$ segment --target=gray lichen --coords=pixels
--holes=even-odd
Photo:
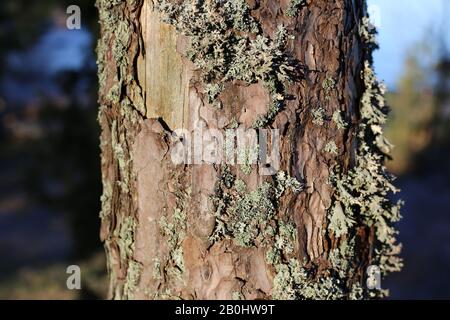
[[[169,255],[161,261],[162,257],[158,257],[155,261],[159,266],[160,273],[165,275],[163,278],[167,281],[179,281],[184,282],[185,265],[183,243],[185,239],[188,228],[188,224],[186,212],[189,201],[191,197],[192,188],[183,188],[181,185],[180,178],[177,174],[172,177],[176,181],[173,193],[176,198],[176,206],[170,214],[165,213],[159,220],[160,232],[165,236],[167,243]]]
[[[324,124],[325,120],[325,110],[321,107],[311,110],[312,118],[313,116],[312,122],[316,125],[321,126]]]
[[[107,183],[105,177],[102,177],[103,183],[103,192],[100,198],[101,204],[101,210],[99,215],[102,220],[108,218],[111,212],[112,208],[113,188],[111,184],[112,183]]]
[[[128,298],[129,299],[133,299],[136,288],[139,283],[142,271],[143,266],[138,262],[137,262],[133,260],[129,262],[127,270],[127,276],[124,287],[124,296]]]
[[[345,213],[340,202],[335,202],[335,203],[330,211],[328,229],[337,237],[339,237],[347,234],[349,229],[355,224],[353,216],[353,212],[350,210]]]
[[[120,250],[121,261],[125,261],[129,258],[133,258],[134,246],[134,236],[137,223],[134,217],[128,216],[123,219],[118,232],[117,231],[118,243]]]
[[[291,0],[288,7],[286,11],[286,15],[289,17],[293,17],[297,16],[302,7],[306,5],[306,0]]]
[[[332,91],[336,88],[336,83],[335,79],[330,76],[328,76],[322,83],[322,88],[324,91],[326,100],[330,100],[330,95]]]
[[[133,299],[135,289],[139,282],[142,269],[142,265],[138,262],[134,260],[134,240],[136,227],[137,223],[134,217],[128,216],[123,218],[122,222],[118,231],[118,233],[116,229],[117,245],[119,246],[120,258],[122,262],[126,262],[128,264],[127,268],[126,277],[124,284],[123,291],[123,297],[127,299]]]
[[[283,300],[295,300],[299,299],[304,300],[337,300],[342,299],[346,296],[342,289],[341,280],[331,277],[322,277],[318,279],[313,279],[306,268],[302,267],[297,259],[290,259],[288,263],[283,264],[279,264],[275,266],[277,273],[274,279],[273,298]]]
[[[155,280],[160,280],[162,278],[161,269],[161,260],[159,258],[155,258],[153,261],[153,271],[152,275]]]
[[[330,180],[335,190],[333,204],[330,208],[328,218],[329,223],[328,228],[331,234],[341,239],[341,248],[331,250],[329,258],[335,271],[343,278],[348,278],[349,264],[354,263],[353,251],[355,230],[362,227],[375,229],[375,240],[371,264],[379,266],[383,275],[400,270],[402,266],[402,261],[399,255],[401,247],[396,240],[397,232],[393,226],[401,217],[400,213],[401,201],[394,203],[389,199],[389,195],[398,191],[393,185],[393,177],[389,174],[384,166],[384,161],[391,148],[390,144],[383,136],[382,126],[387,122],[387,111],[384,98],[386,89],[376,78],[370,61],[366,60],[362,74],[365,90],[361,99],[360,110],[361,120],[357,130],[356,137],[358,145],[355,160],[355,164],[348,172],[343,173],[337,166],[332,173]],[[370,59],[372,51],[376,46],[375,31],[370,28],[369,21],[366,16],[362,21],[359,32],[362,39],[366,46],[367,54]],[[387,292],[383,290],[368,291],[362,288],[359,283],[354,283],[351,289],[349,298],[356,299],[367,297],[371,298],[384,296]],[[339,127],[340,121],[337,116],[333,115],[333,119]]]
[[[370,55],[372,51],[378,47],[378,45],[376,37],[376,32],[375,27],[371,24],[369,16],[366,16],[362,18],[359,28],[359,35],[366,45],[369,51]]]
[[[340,111],[337,110],[333,113],[332,118],[333,122],[334,122],[339,130],[343,130],[343,129],[347,128],[347,124],[345,120],[344,120]]]
[[[126,92],[133,92],[132,96],[128,97],[132,102],[133,108],[141,114],[145,114],[146,110],[141,87],[138,84],[134,73],[127,72],[132,67],[137,50],[130,50],[133,32],[133,21],[127,19],[123,12],[125,5],[136,6],[136,3],[129,2],[118,0],[113,1],[105,0],[97,0],[96,5],[99,9],[100,14],[99,18],[103,34],[108,34],[112,37],[101,37],[98,42],[97,49],[97,54],[98,76],[101,90],[108,91],[102,102],[106,104],[120,104],[121,100],[126,98]],[[107,84],[107,77],[111,75],[106,72],[105,61],[109,61],[107,55],[112,55],[118,71],[114,76],[114,81],[110,88],[106,88]],[[126,86],[127,90],[124,90]]]
[[[252,171],[252,166],[256,164],[257,162],[259,150],[258,146],[254,146],[250,146],[241,148],[238,149],[237,156],[237,161],[240,166],[241,170],[244,174],[249,175]]]
[[[345,298],[345,283],[336,276],[325,276],[315,277],[313,270],[306,267],[305,262],[301,264],[296,257],[293,256],[295,247],[297,242],[297,229],[294,223],[279,221],[278,229],[274,231],[276,242],[272,247],[269,247],[266,253],[266,262],[274,267],[276,273],[274,279],[272,296],[275,299],[290,300],[296,299],[321,300],[329,299],[336,300]]]
[[[241,292],[235,291],[233,292],[232,293],[232,300],[243,300],[245,299]]]
[[[164,21],[174,26],[181,33],[189,37],[190,41],[187,58],[192,61],[197,68],[202,71],[206,94],[211,104],[215,101],[227,82],[237,80],[250,84],[258,81],[264,84],[270,94],[271,100],[267,113],[256,120],[253,127],[262,127],[269,123],[283,106],[286,98],[286,92],[285,83],[300,78],[299,69],[295,60],[284,51],[288,37],[286,29],[280,25],[272,40],[263,35],[259,24],[250,14],[250,10],[245,0],[226,1],[220,0],[203,1],[199,0],[186,1],[179,4],[168,0],[155,0],[155,7],[163,16]]]
[[[172,217],[172,221],[169,221],[166,216],[162,216],[159,222],[160,228],[163,235],[166,236],[168,245],[169,246],[170,256],[172,263],[168,268],[167,272],[174,276],[182,279],[182,275],[184,272],[184,264],[183,249],[182,244],[185,237],[186,230],[187,226],[186,214],[180,209],[176,208],[173,213]]]
[[[272,295],[273,299],[341,299],[346,296],[344,283],[339,278],[322,276],[316,279],[313,274],[294,257],[297,240],[297,226],[291,221],[287,221],[277,216],[277,208],[280,198],[289,190],[295,193],[300,192],[303,187],[299,181],[283,172],[278,173],[273,182],[265,182],[255,190],[248,191],[243,181],[234,177],[227,168],[223,171],[216,188],[216,193],[212,198],[216,208],[216,229],[210,240],[214,242],[224,238],[230,238],[238,245],[245,247],[254,246],[262,246],[266,248],[266,262],[274,267],[275,273]]]
[[[230,173],[229,169],[225,167],[216,187],[216,191],[212,199],[215,206],[216,223],[216,227],[210,241],[217,241],[222,238],[231,238],[240,246],[248,247],[260,243],[264,243],[273,238],[272,230],[276,227],[275,215],[278,202],[282,195],[289,189],[296,193],[302,189],[300,182],[282,172],[277,175],[274,182],[264,182],[255,190],[249,191],[242,180],[237,179]]]
[[[216,226],[211,242],[230,237],[240,246],[265,245],[267,261],[275,270],[273,297],[281,299],[340,299],[344,297],[358,299],[368,296],[360,283],[342,283],[353,269],[355,234],[355,226],[374,227],[376,235],[373,263],[380,265],[383,274],[397,270],[402,266],[398,256],[399,248],[395,239],[396,231],[391,225],[399,219],[400,203],[392,204],[388,199],[388,194],[397,190],[391,185],[392,179],[381,163],[392,147],[382,135],[382,127],[386,120],[384,97],[385,89],[376,79],[368,60],[362,73],[366,89],[361,101],[361,123],[357,131],[358,147],[355,166],[345,173],[336,168],[330,182],[336,191],[329,213],[328,231],[339,240],[340,246],[330,252],[329,259],[336,276],[316,275],[313,269],[291,256],[296,246],[296,226],[292,221],[280,219],[277,215],[278,202],[288,189],[298,193],[302,186],[297,180],[282,173],[271,182],[265,182],[255,190],[249,191],[242,180],[236,179],[230,171],[223,173],[213,198],[216,211]],[[245,0],[225,1],[185,1],[180,5],[168,0],[155,0],[156,9],[163,13],[163,19],[189,37],[190,45],[187,56],[202,73],[205,85],[205,93],[211,104],[216,101],[227,82],[238,80],[247,84],[261,82],[270,94],[269,112],[255,120],[254,127],[263,127],[271,122],[286,102],[286,84],[299,78],[296,62],[285,51],[287,31],[281,26],[273,39],[263,35],[258,22],[253,19]],[[124,77],[133,61],[127,51],[130,44],[131,22],[124,19],[120,7],[126,0],[98,1],[98,6],[109,10],[101,10],[102,28],[114,30],[112,39],[100,40],[98,52],[100,85],[105,86],[107,77],[103,63],[110,49],[119,70],[113,85],[104,100],[107,105],[120,104],[124,113],[129,116],[132,108],[145,113],[144,105],[126,97],[125,86],[133,86],[139,94],[139,88],[130,77]],[[171,219],[164,216],[159,223],[169,245],[170,255],[168,265],[163,265],[158,258],[154,264],[154,278],[159,279],[163,271],[170,277],[182,277],[184,264],[182,244],[186,230],[186,218],[183,208],[173,211]],[[125,216],[116,232],[122,260],[129,261],[124,289],[125,295],[131,298],[140,279],[141,265],[133,260],[135,219]],[[130,160],[126,156],[125,137],[119,133],[116,122],[112,124],[112,151],[119,168],[121,180],[116,182],[123,193],[128,193]],[[363,18],[359,33],[369,52],[377,45],[368,18]],[[105,188],[102,200],[103,206],[102,217],[107,216],[112,195],[111,188]],[[302,0],[292,0],[286,14],[293,17],[306,2]],[[325,119],[324,108],[312,110],[314,124],[323,126]],[[336,85],[336,81],[328,76],[321,85],[327,98]],[[336,110],[332,119],[340,130],[348,126]],[[163,298],[177,298],[169,290],[163,289],[156,295]],[[335,148],[327,144],[325,152],[334,153]],[[378,295],[372,292],[369,296]]]
[[[333,141],[328,141],[324,148],[324,152],[329,153],[333,155],[337,155],[338,153],[338,149],[335,142]]]
[[[125,151],[126,139],[123,133],[118,133],[117,122],[113,121],[111,130],[112,142],[111,141],[112,147],[113,155],[118,164],[120,180],[116,181],[116,183],[119,187],[123,193],[128,194],[129,192],[130,171],[129,168],[130,161],[131,161]]]

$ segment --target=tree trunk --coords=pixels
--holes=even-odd
[[[368,265],[372,265],[384,275],[401,267],[392,223],[399,219],[398,204],[390,203],[386,195],[394,190],[382,164],[390,146],[381,135],[386,114],[382,86],[374,78],[371,67],[371,52],[375,46],[363,0],[279,0],[190,0],[98,0],[101,24],[101,37],[98,48],[100,91],[100,112],[103,185],[101,238],[106,248],[110,278],[110,298],[119,299],[350,299],[383,296],[385,291],[366,285]]]

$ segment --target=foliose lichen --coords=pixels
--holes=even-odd
[[[127,299],[133,299],[135,289],[139,282],[142,269],[142,265],[138,262],[134,260],[134,240],[136,227],[137,223],[135,217],[128,216],[123,218],[119,229],[115,231],[115,235],[117,238],[117,244],[119,248],[120,259],[123,263],[127,263],[126,279],[125,280],[123,290],[123,297]]]
[[[295,193],[302,192],[303,185],[296,179],[283,172],[279,172],[273,182],[265,182],[255,190],[249,191],[242,180],[235,178],[226,166],[217,184],[215,194],[212,198],[216,209],[216,225],[215,232],[209,241],[214,242],[226,238],[232,239],[237,245],[245,247],[256,246],[266,248],[266,262],[274,267],[275,273],[272,295],[273,299],[340,299],[349,294],[344,291],[345,287],[338,278],[322,276],[316,279],[313,273],[295,258],[295,248],[297,241],[297,228],[294,222],[278,217],[277,211],[280,198],[289,190]]]
[[[326,100],[330,100],[331,97],[330,96],[331,92],[336,88],[336,80],[330,76],[329,76],[325,78],[325,79],[322,83],[322,88],[324,91]]]
[[[178,278],[182,280],[184,271],[185,271],[184,264],[183,249],[182,244],[186,234],[187,222],[186,218],[186,214],[180,209],[176,208],[173,213],[172,217],[172,221],[169,221],[166,216],[162,216],[159,222],[160,228],[163,235],[167,237],[167,243],[169,247],[170,256],[171,260],[171,264],[167,267],[166,272],[170,275]]]
[[[244,174],[249,175],[252,171],[252,166],[256,164],[258,158],[259,148],[256,144],[256,146],[250,146],[246,147],[238,148],[237,157],[238,164],[240,165],[241,170]]]
[[[286,11],[286,15],[289,17],[293,17],[297,16],[302,7],[306,5],[306,0],[291,0],[288,7]]]
[[[287,263],[275,265],[277,273],[274,279],[273,298],[283,300],[336,300],[345,298],[345,294],[342,289],[341,280],[337,279],[334,277],[321,277],[317,279],[314,279],[308,270],[302,266],[297,259],[292,258]]]
[[[245,299],[241,292],[235,291],[233,292],[232,293],[232,300],[243,300]]]
[[[123,219],[119,231],[117,235],[118,239],[118,243],[120,250],[121,260],[124,261],[133,256],[134,248],[134,235],[136,227],[136,221],[132,216],[128,216]]]
[[[328,141],[324,148],[324,152],[329,153],[333,155],[337,155],[338,153],[338,149],[335,142],[333,141]]]
[[[255,190],[249,192],[243,181],[235,178],[229,171],[223,173],[213,198],[216,209],[216,227],[211,242],[229,237],[242,246],[265,244],[267,248],[267,262],[273,266],[276,272],[273,291],[273,298],[290,299],[339,299],[345,297],[359,299],[368,296],[360,282],[345,283],[340,279],[347,279],[352,271],[356,238],[354,226],[366,226],[375,230],[376,236],[373,263],[378,264],[384,274],[401,268],[401,261],[398,257],[399,248],[395,239],[396,231],[392,226],[400,217],[399,210],[401,203],[394,204],[389,201],[388,194],[396,191],[392,184],[392,178],[383,166],[383,161],[391,147],[382,134],[382,127],[386,120],[387,109],[384,103],[385,88],[377,81],[368,58],[362,75],[366,89],[361,101],[361,121],[357,131],[358,147],[355,166],[345,173],[336,168],[330,181],[335,190],[334,202],[329,211],[329,232],[339,240],[340,246],[331,250],[329,257],[333,270],[338,275],[333,277],[315,274],[313,269],[291,256],[296,244],[296,227],[292,221],[286,221],[277,216],[277,207],[280,197],[289,189],[299,193],[302,184],[287,175],[279,175],[271,182],[265,182]],[[264,36],[258,23],[251,16],[245,0],[227,1],[222,0],[202,1],[186,1],[180,4],[168,0],[155,0],[156,9],[163,13],[163,20],[173,25],[191,40],[187,56],[202,72],[205,85],[205,93],[212,104],[217,99],[228,81],[238,80],[248,84],[258,82],[263,83],[271,97],[267,113],[256,120],[253,127],[261,127],[270,123],[286,102],[286,84],[299,78],[297,62],[285,52],[286,40],[288,36],[286,29],[280,27],[273,39]],[[98,1],[99,5],[112,10],[103,10],[100,19],[104,28],[117,31],[111,43],[99,43],[99,82],[104,85],[106,81],[105,62],[109,44],[119,70],[115,84],[111,87],[105,101],[111,104],[121,103],[125,113],[131,105],[142,113],[142,104],[126,100],[124,86],[131,85],[134,79],[124,76],[131,62],[127,51],[130,44],[130,22],[123,19],[117,7],[126,0]],[[170,276],[181,277],[184,267],[182,243],[186,229],[186,217],[181,209],[175,209],[171,221],[166,217],[161,218],[160,225],[170,247],[170,262],[168,267],[155,260],[154,277],[158,277],[156,270],[163,270]],[[133,217],[125,217],[119,230],[119,245],[122,258],[129,261],[125,286],[126,295],[132,297],[134,289],[139,282],[140,264],[132,259],[134,247],[133,239],[136,222]],[[113,153],[121,171],[126,173],[129,159],[124,156],[123,135],[113,135]],[[365,16],[360,27],[360,34],[369,52],[377,45],[369,20]],[[306,1],[292,0],[287,14],[294,17]],[[317,125],[323,125],[325,116],[322,107],[313,111],[313,122]],[[335,88],[335,79],[327,78],[323,83],[323,90],[327,95]],[[345,129],[347,125],[335,111],[333,119],[339,129]],[[158,296],[174,298],[170,290],[161,290]],[[126,181],[117,181],[123,193],[128,193]],[[105,188],[103,202],[107,203],[110,198],[110,190]]]
[[[347,128],[347,124],[345,120],[344,120],[340,111],[337,110],[333,113],[332,118],[333,122],[334,122],[339,130],[343,130]]]
[[[320,107],[318,108],[310,110],[313,118],[312,121],[315,125],[319,126],[323,126],[323,125],[325,121],[325,112],[324,108]]]
[[[159,280],[162,279],[161,266],[161,260],[159,258],[155,258],[153,261],[153,271],[152,275],[155,280]]]
[[[332,250],[329,258],[334,268],[342,278],[346,278],[349,271],[348,265],[354,262],[354,258],[351,253],[357,236],[354,231],[362,227],[374,229],[375,233],[373,255],[370,263],[379,267],[383,275],[400,270],[402,266],[402,261],[399,255],[401,247],[397,242],[394,224],[400,220],[400,209],[402,201],[395,203],[390,200],[389,196],[398,191],[392,184],[394,178],[387,171],[384,165],[384,161],[391,149],[389,142],[384,138],[382,126],[386,123],[388,112],[384,97],[386,89],[376,78],[371,62],[371,51],[376,47],[375,30],[370,27],[368,18],[366,16],[362,21],[359,32],[362,40],[366,46],[368,60],[365,63],[362,72],[362,79],[365,87],[360,106],[360,113],[361,119],[355,136],[358,144],[355,157],[355,165],[345,173],[336,166],[330,177],[330,181],[335,190],[333,204],[329,210],[329,222],[328,229],[334,237],[341,239],[341,247]],[[383,290],[369,291],[358,284],[353,284],[349,298],[380,297],[387,293]],[[337,117],[333,116],[334,122],[339,123]]]
[[[127,275],[124,287],[124,296],[128,299],[134,299],[134,293],[138,284],[139,284],[140,279],[143,267],[140,263],[133,260],[131,260],[128,265],[127,271]]]
[[[215,207],[216,225],[214,232],[210,239],[213,243],[223,238],[228,238],[233,239],[237,245],[247,247],[258,244],[264,244],[272,239],[275,233],[272,231],[278,227],[275,218],[278,202],[282,195],[289,189],[296,193],[301,192],[302,186],[296,179],[286,175],[284,172],[279,172],[273,182],[265,182],[258,186],[256,190],[249,191],[242,180],[236,179],[231,173],[227,167],[225,167],[217,184],[215,194],[211,197]]]
[[[252,127],[262,127],[270,122],[284,105],[286,98],[286,83],[300,79],[300,69],[297,62],[285,50],[288,37],[287,30],[280,25],[272,40],[263,34],[260,25],[250,14],[250,10],[245,0],[226,1],[222,0],[215,0],[207,1],[197,0],[178,3],[168,0],[155,0],[155,8],[163,15],[163,21],[172,25],[181,33],[189,37],[190,41],[186,56],[202,73],[205,86],[205,93],[210,103],[214,103],[227,82],[238,80],[248,84],[260,81],[269,92],[271,99],[267,113],[256,120]]]

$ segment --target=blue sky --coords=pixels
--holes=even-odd
[[[450,0],[368,0],[369,5],[378,6],[380,19],[379,34],[378,40],[381,48],[374,54],[376,71],[380,78],[385,80],[389,87],[394,87],[396,82],[401,74],[403,69],[403,64],[406,53],[410,50],[413,50],[414,45],[430,36],[433,30],[441,29],[443,24],[443,10],[446,3],[450,10]]]

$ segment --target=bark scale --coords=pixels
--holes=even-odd
[[[226,9],[211,7],[222,14],[222,18],[208,14],[206,1],[192,1],[195,10],[177,11],[170,6],[180,7],[183,1],[100,1],[98,5],[102,29],[98,50],[100,89],[100,112],[103,184],[101,237],[106,249],[110,279],[110,297],[116,299],[293,299],[297,298],[326,299],[362,298],[370,294],[364,287],[367,267],[373,262],[377,238],[377,227],[359,222],[358,215],[338,220],[339,228],[329,226],[336,208],[345,208],[344,204],[337,206],[335,171],[344,174],[356,166],[359,130],[362,120],[361,101],[367,88],[367,79],[361,76],[371,53],[361,31],[361,24],[366,14],[364,0],[274,1],[270,0],[226,1],[235,5]],[[225,137],[230,130],[256,128],[279,129],[280,167],[276,175],[262,175],[265,166],[236,163],[240,156],[227,164],[175,164],[172,152],[200,132],[215,129]],[[268,48],[269,72],[256,65],[251,77],[229,72],[239,58],[235,42],[229,46],[235,51],[218,62],[219,66],[199,65],[201,61],[211,62],[210,52],[203,52],[198,48],[215,50],[218,40],[214,38],[208,46],[192,46],[199,31],[182,19],[185,12],[198,12],[198,19],[209,19],[205,25],[226,28],[221,45],[228,46],[227,41],[241,40],[243,51],[256,47],[256,40],[264,38]],[[273,50],[281,24],[287,35],[280,52]],[[205,29],[204,40],[217,36]],[[202,152],[193,146],[190,159]],[[255,61],[265,52],[254,49]],[[231,24],[221,20],[229,18],[225,14],[233,15]],[[274,102],[277,107],[269,117]]]

